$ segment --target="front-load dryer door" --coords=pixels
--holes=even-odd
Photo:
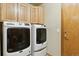
[[[18,51],[26,48],[30,46],[30,30],[25,28],[8,28],[7,31],[7,50],[9,53]]]
[[[46,40],[46,29],[44,28],[38,28],[36,31],[37,36],[36,39],[37,39],[36,42],[38,44],[44,43]]]
[[[8,51],[7,55],[16,55],[14,56],[19,55],[23,55],[21,56],[26,55],[27,55],[31,52],[29,52],[31,47],[30,46],[30,28],[18,28],[14,27],[16,28],[8,28],[7,31],[7,53]],[[29,47],[30,47],[30,48],[29,49]],[[28,51],[27,52],[27,50],[28,50]]]

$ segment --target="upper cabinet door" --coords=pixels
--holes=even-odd
[[[27,4],[21,3],[23,4],[18,4],[18,20],[19,22],[30,23],[30,8],[29,4]]]
[[[1,21],[17,21],[17,4],[15,3],[2,3],[1,6]]]
[[[38,15],[39,13],[38,20],[39,18],[38,23],[43,24],[44,24],[44,7],[43,6],[39,6],[39,8]]]
[[[41,6],[31,6],[31,23],[38,23],[43,24],[44,23],[44,19],[42,18],[44,17],[43,13],[44,15],[43,11],[43,7]]]

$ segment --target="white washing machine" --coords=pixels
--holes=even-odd
[[[47,51],[47,30],[46,25],[42,24],[32,24],[31,27],[31,52],[32,56],[45,56]]]
[[[31,28],[30,24],[26,24],[17,22],[0,22],[0,52],[1,56],[29,56],[31,53],[31,46],[30,41],[31,43],[30,39],[31,34],[30,30],[31,32]]]

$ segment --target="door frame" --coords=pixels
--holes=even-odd
[[[64,42],[64,33],[63,24],[64,26],[63,21],[63,2],[61,5],[61,56],[64,56],[64,44],[63,46]]]

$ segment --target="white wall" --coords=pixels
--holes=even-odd
[[[57,3],[47,3],[43,4],[45,12],[44,15],[45,13],[45,23],[47,24],[48,30],[48,39],[47,37],[48,41],[48,50],[52,55],[57,56],[61,55],[61,37],[60,33],[61,35],[60,28],[61,30],[60,26],[61,20],[60,22],[61,18],[61,4]]]

